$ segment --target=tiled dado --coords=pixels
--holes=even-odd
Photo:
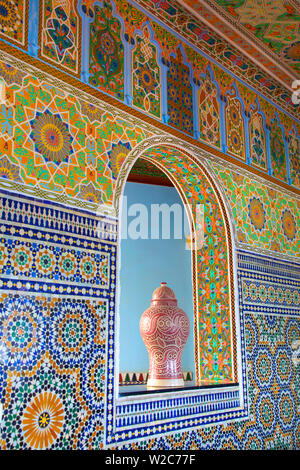
[[[238,274],[241,287],[240,295],[242,298],[244,310],[255,313],[262,313],[272,315],[278,314],[292,316],[298,316],[300,311],[300,271],[298,263],[274,261],[258,255],[254,259],[251,255],[241,252],[239,255],[239,269]],[[253,264],[251,267],[251,260]]]
[[[131,426],[140,425],[142,428],[138,430],[137,435],[144,436],[151,433],[151,429],[144,427],[148,423],[155,422],[153,428],[161,431],[162,426],[157,425],[158,420],[164,423],[168,420],[170,421],[166,426],[170,429],[179,429],[183,427],[218,422],[221,418],[223,414],[217,415],[221,410],[232,409],[232,416],[240,417],[243,414],[240,409],[240,397],[238,387],[230,387],[226,390],[221,388],[212,392],[203,391],[199,394],[180,394],[175,399],[173,397],[175,393],[171,393],[172,398],[158,400],[131,404],[125,404],[117,406],[116,415],[116,431],[119,432],[127,429],[127,426]],[[118,439],[120,435],[116,434],[115,438]]]
[[[240,365],[239,386],[233,386],[225,387],[217,386],[212,389],[202,389],[153,395],[119,397],[117,384],[114,394],[112,390],[114,386],[112,381],[108,396],[112,404],[115,399],[115,406],[110,407],[106,416],[106,443],[115,445],[136,441],[182,430],[189,430],[205,426],[250,419],[249,410],[249,394],[246,373],[245,330],[244,319],[246,314],[253,313],[269,318],[270,313],[267,308],[274,308],[275,313],[287,317],[299,315],[298,300],[296,293],[299,289],[300,272],[298,263],[287,262],[273,259],[253,253],[240,251],[237,255],[237,263],[240,319]],[[281,289],[284,293],[284,301],[274,300],[264,296],[264,289]],[[256,285],[256,298],[253,290],[250,294],[249,285]],[[111,350],[111,358],[114,358],[114,350]],[[114,363],[112,359],[111,363],[113,372]],[[289,291],[293,293],[291,298]]]

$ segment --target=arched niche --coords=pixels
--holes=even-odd
[[[235,285],[233,255],[233,243],[232,230],[223,197],[211,175],[198,159],[183,149],[174,145],[160,143],[151,145],[141,150],[137,148],[129,154],[123,163],[116,184],[114,199],[115,211],[119,218],[120,201],[128,175],[138,157],[148,160],[166,173],[169,178],[177,189],[186,207],[194,237],[198,241],[192,252],[194,320],[195,354],[195,361],[196,379],[198,383],[234,383],[238,382],[235,299]]]

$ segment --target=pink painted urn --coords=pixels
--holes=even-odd
[[[149,372],[147,386],[153,388],[184,386],[181,363],[182,353],[188,338],[190,327],[188,318],[185,312],[177,306],[177,301],[173,290],[167,286],[165,282],[162,282],[160,287],[156,288],[153,293],[150,307],[143,312],[140,321],[140,329],[141,335],[149,354]]]

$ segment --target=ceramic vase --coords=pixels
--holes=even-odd
[[[149,372],[148,376],[147,387],[151,388],[174,387],[180,387],[184,385],[181,361],[182,353],[188,338],[190,327],[188,318],[185,312],[177,306],[177,301],[173,290],[167,286],[165,282],[162,282],[160,287],[154,290],[150,307],[143,312],[140,321],[140,329],[141,335],[149,354]]]

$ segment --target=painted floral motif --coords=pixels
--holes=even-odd
[[[94,4],[96,0],[82,0],[81,5],[82,11],[90,18],[94,18]]]
[[[22,83],[23,78],[25,77],[25,73],[18,69],[4,62],[0,61],[0,74],[3,79],[7,85],[11,85],[12,83],[16,83],[17,85],[21,85]]]
[[[121,38],[121,25],[117,18],[113,15],[112,7],[109,0],[104,0],[103,7],[95,6],[95,19],[90,28],[90,72],[89,83],[94,86],[120,99],[124,99],[124,47]]]
[[[290,240],[294,240],[296,233],[296,225],[295,220],[292,214],[289,210],[285,210],[282,214],[282,225],[285,236]]]
[[[234,327],[229,317],[229,299],[228,286],[230,282],[230,275],[227,264],[229,255],[226,241],[224,216],[212,187],[197,165],[186,156],[176,149],[161,146],[156,148],[151,148],[142,155],[150,161],[155,161],[164,167],[181,187],[188,201],[193,208],[197,201],[204,206],[204,230],[205,236],[203,246],[197,252],[197,261],[198,292],[202,299],[198,314],[199,336],[199,350],[200,358],[199,373],[201,377],[216,382],[232,381],[234,366],[231,350],[230,333]],[[197,229],[197,220],[194,221]]]
[[[17,271],[22,272],[27,272],[31,269],[33,260],[32,254],[30,248],[30,247],[23,245],[17,245],[13,251],[12,255],[11,256],[11,263],[12,265]]]
[[[47,161],[51,161],[59,165],[61,162],[66,160],[72,152],[72,138],[68,131],[68,127],[61,119],[59,115],[54,115],[47,111],[44,114],[37,112],[35,119],[31,121],[32,132],[31,133],[31,137],[35,144],[36,151],[43,155]]]
[[[258,72],[249,59],[238,50],[230,45],[225,43],[223,38],[217,33],[208,28],[206,24],[190,14],[180,3],[167,0],[163,1],[152,1],[138,0],[138,3],[155,16],[159,18],[162,23],[168,25],[169,28],[176,31],[185,38],[188,42],[214,58],[216,62],[220,62],[234,74],[242,79],[247,80],[249,84],[267,95],[272,100],[276,99],[288,110],[290,99],[289,94],[267,73],[262,71]],[[158,25],[162,33],[158,38],[164,55],[168,56],[172,50],[174,42],[178,41],[178,36],[171,34],[163,27]],[[130,21],[127,17],[129,9],[122,9],[126,12],[124,17],[125,24]],[[195,66],[194,73],[199,66],[199,62],[195,61]],[[117,3],[125,4],[125,1],[117,0]],[[190,1],[190,4],[194,9],[196,4]],[[226,6],[231,3],[224,0]],[[143,22],[141,21],[137,24],[140,26]],[[133,15],[134,19],[138,15]],[[261,26],[264,30],[265,25]],[[156,24],[152,21],[152,25]]]
[[[134,45],[135,41],[134,37],[137,30],[142,31],[143,28],[146,21],[150,19],[147,14],[142,11],[134,5],[126,0],[114,0],[114,5],[115,3],[117,13],[124,23],[124,38],[130,45]]]
[[[131,149],[151,133],[126,122],[121,119],[106,112],[99,123],[98,117],[102,116],[102,110],[97,107],[92,124],[87,116],[82,113],[81,103],[77,99],[54,87],[40,84],[36,79],[28,76],[21,88],[13,85],[7,88],[10,98],[10,103],[15,103],[13,131],[7,136],[0,137],[0,158],[6,156],[12,165],[19,167],[19,177],[14,171],[15,179],[10,179],[11,183],[20,178],[25,188],[29,188],[30,194],[40,194],[40,189],[47,193],[56,194],[57,201],[95,209],[99,202],[111,204],[113,196],[114,178],[109,161],[109,153],[120,142],[127,142]],[[38,129],[32,129],[35,124],[39,125]]]
[[[77,268],[77,262],[76,258],[74,254],[70,252],[65,252],[63,253],[62,253],[59,259],[58,263],[60,271],[63,275],[63,276],[68,277],[74,276],[75,273]]]
[[[101,328],[103,306],[101,301],[96,305],[91,302],[86,302],[79,300],[71,302],[67,300],[54,302],[50,314],[51,322],[50,349],[53,357],[61,360],[65,366],[72,367],[82,366],[92,353],[94,346],[102,341]]]
[[[42,392],[32,400],[25,410],[22,421],[22,426],[25,440],[31,449],[35,449],[40,450],[49,448],[61,433],[64,422],[65,413],[61,399],[54,392]]]
[[[55,10],[56,18],[47,21],[47,27],[48,33],[52,39],[56,46],[58,56],[60,61],[62,61],[65,54],[67,50],[73,46],[74,37],[68,26],[65,24],[60,24],[59,19],[65,21],[67,18],[66,14],[62,7],[57,7]]]
[[[284,58],[288,60],[289,63],[290,61],[291,66],[295,65],[295,69],[300,69],[299,62],[299,57],[300,41],[296,41],[283,49],[283,54]]]
[[[111,202],[113,193],[114,181],[118,172],[109,161],[109,154],[114,146],[121,142],[130,142],[131,148],[148,134],[140,129],[132,129],[106,113],[103,115],[101,111],[93,105],[89,106],[91,112],[90,117],[83,115],[81,104],[73,97],[62,95],[60,90],[44,85],[40,88],[37,80],[28,78],[21,88],[7,87],[7,94],[10,104],[14,103],[15,108],[7,107],[15,110],[12,117],[3,115],[3,124],[9,137],[4,139],[0,135],[0,155],[7,158],[3,175],[7,179],[14,181],[22,181],[32,192],[32,187],[46,191],[54,192],[67,199],[69,204],[73,197],[79,199],[83,207],[89,207],[100,202]],[[32,123],[39,113],[44,114],[47,110],[64,124],[62,131],[68,134],[63,145],[71,146],[69,156],[63,149],[61,154],[50,143],[60,135],[56,128],[56,136],[46,142],[48,147],[48,158],[56,158],[64,160],[60,163],[42,158],[37,143],[33,139]],[[260,148],[259,143],[255,142],[254,147]],[[20,166],[19,175],[15,167]],[[230,119],[235,119],[231,114]],[[101,117],[101,123],[97,120]]]
[[[293,3],[289,1],[277,0],[270,1],[244,0],[237,1],[233,0],[217,0],[217,2],[225,8],[229,13],[235,17],[235,21],[240,22],[246,29],[278,56],[278,60],[286,60],[295,70],[299,70],[299,51],[297,54],[297,46],[299,42],[295,41],[298,37],[298,21],[299,15]]]
[[[41,56],[74,73],[77,74],[79,70],[79,44],[80,18],[77,13],[74,0],[67,1],[61,0],[43,0],[42,5],[42,10],[43,18],[41,39]]]
[[[77,197],[86,201],[92,202],[96,204],[103,202],[103,197],[101,191],[97,190],[92,182],[87,185],[83,186],[82,185]]]
[[[250,201],[249,208],[249,216],[255,228],[259,230],[263,229],[266,219],[265,213],[263,205],[259,199],[255,198],[254,198]]]
[[[132,87],[133,105],[144,110],[148,113],[159,118],[161,117],[161,83],[160,68],[158,64],[156,47],[151,43],[150,32],[146,26],[143,36],[137,35],[136,38],[136,45],[132,52]]]

